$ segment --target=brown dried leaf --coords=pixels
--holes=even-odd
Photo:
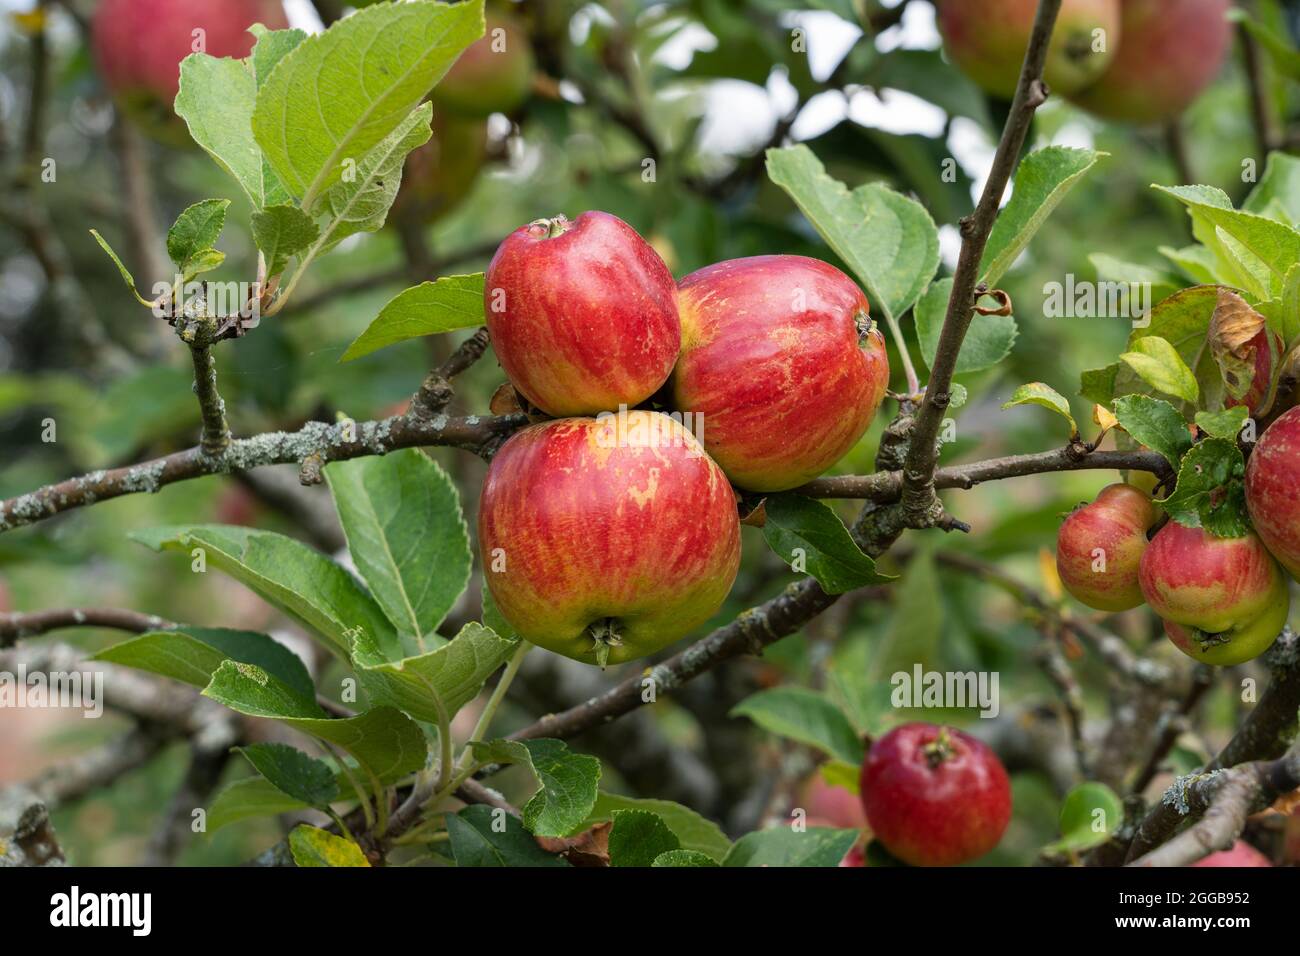
[[[1266,320],[1239,295],[1221,286],[1218,291],[1218,299],[1208,329],[1208,342],[1212,355],[1220,369],[1229,395],[1239,401],[1250,391],[1255,373],[1255,347],[1251,343],[1266,327]]]
[[[525,411],[523,404],[514,387],[510,382],[504,382],[493,394],[489,403],[489,408],[492,414],[500,416],[521,413]]]
[[[574,867],[609,867],[608,837],[612,826],[611,821],[598,824],[576,836],[564,838],[534,837],[543,850],[561,855]]]

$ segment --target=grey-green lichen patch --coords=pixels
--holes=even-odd
[[[118,486],[123,493],[157,493],[162,485],[162,478],[167,463],[163,460],[158,460],[153,462],[132,467],[128,469],[118,482]]]

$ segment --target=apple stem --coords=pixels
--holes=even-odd
[[[873,327],[873,321],[867,312],[863,310],[859,310],[854,315],[854,320],[860,341],[866,340]]]
[[[956,753],[946,727],[940,727],[938,735],[935,739],[922,747],[922,752],[925,756],[929,767],[933,770]]]
[[[589,626],[588,630],[594,640],[594,650],[598,664],[603,671],[607,666],[610,649],[622,645],[622,640],[615,627],[615,619],[606,617]]]
[[[535,220],[529,223],[530,230],[541,229],[546,229],[545,238],[555,238],[567,232],[570,224],[569,220],[561,213],[549,219],[544,218]]]

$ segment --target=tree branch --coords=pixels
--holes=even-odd
[[[217,388],[215,363],[209,345],[191,344],[190,348],[195,374],[193,389],[200,405],[202,428],[200,449],[207,457],[219,457],[230,446],[231,432],[225,416],[225,404]]]
[[[0,613],[0,648],[5,648],[24,638],[38,636],[54,630],[76,627],[97,627],[141,633],[170,627],[171,623],[160,617],[119,608],[68,608],[31,612]]]
[[[904,518],[909,527],[934,527],[941,513],[933,484],[938,455],[937,436],[951,398],[951,386],[957,358],[974,313],[981,260],[1008,183],[1016,167],[1036,109],[1048,98],[1042,79],[1050,39],[1062,0],[1040,0],[1013,104],[995,154],[988,180],[974,212],[960,223],[962,245],[954,277],[954,283],[924,399],[912,425],[911,438],[904,468],[902,502]]]

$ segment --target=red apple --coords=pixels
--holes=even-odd
[[[1013,97],[1025,56],[1039,0],[936,0],[939,26],[948,58],[986,91],[1005,98]],[[1099,78],[1109,64],[1120,41],[1120,0],[1064,0],[1052,35],[1044,77],[1050,88],[1063,93],[1078,91]]]
[[[1139,561],[1148,544],[1146,534],[1158,517],[1149,494],[1131,485],[1117,483],[1105,487],[1095,501],[1075,510],[1063,523],[1057,538],[1057,570],[1063,585],[1080,602],[1097,610],[1121,611],[1137,607],[1144,601],[1138,578]]]
[[[925,723],[911,723],[895,728],[875,742],[864,761],[861,778],[862,801],[873,834],[893,856],[914,866],[953,866],[982,856],[996,846],[1010,821],[1012,796],[1008,776],[1000,761],[986,744],[957,730]]]
[[[1253,376],[1248,388],[1239,399],[1229,394],[1225,396],[1225,405],[1232,407],[1244,405],[1252,417],[1264,411],[1271,392],[1273,374],[1285,351],[1283,340],[1277,333],[1264,329],[1255,335],[1244,348],[1245,359],[1253,369]]]
[[[203,51],[214,57],[246,57],[254,44],[254,37],[246,31],[257,22],[275,30],[289,27],[280,0],[141,0],[100,0],[92,21],[92,46],[103,79],[122,110],[148,133],[172,142],[184,142],[188,139],[183,122],[174,114],[173,103],[179,88],[179,63],[191,53]]]
[[[1247,504],[1255,529],[1268,549],[1293,577],[1300,578],[1300,494],[1296,494],[1300,487],[1300,406],[1286,411],[1271,424],[1257,442],[1247,466],[1245,482]]]
[[[624,415],[559,420],[532,426],[511,437],[494,457],[482,490],[478,526],[486,582],[501,612],[522,638],[560,654],[589,663],[616,663],[642,657],[668,645],[709,619],[725,600],[739,567],[739,524],[735,495],[723,474],[692,435],[668,415],[634,409]]]
[[[1251,660],[1270,647],[1286,624],[1290,599],[1284,576],[1258,537],[1250,532],[1237,538],[1215,538],[1200,528],[1189,528],[1171,521],[1151,540],[1140,561],[1139,580],[1145,600],[1165,622],[1165,630],[1171,641],[1190,657],[1209,664],[1228,666]]]
[[[867,824],[860,797],[848,789],[832,785],[825,780],[819,770],[811,775],[800,790],[798,806],[805,810],[808,819],[822,821],[819,825],[845,829],[864,829]]]
[[[639,404],[664,384],[679,353],[681,334],[672,275],[653,248],[628,224],[607,213],[592,211],[569,220],[562,216],[535,221],[512,232],[498,248],[485,276],[485,312],[493,349],[512,383],[533,405],[554,416],[593,414]]]
[[[434,102],[458,113],[481,118],[495,112],[509,113],[521,105],[530,93],[535,63],[533,52],[527,34],[515,20],[507,16],[488,14],[485,35],[465,50],[431,94]]]
[[[1265,855],[1245,841],[1237,840],[1230,849],[1211,854],[1192,864],[1191,867],[1272,867],[1272,863]]]
[[[778,255],[731,260],[706,267],[682,279],[677,296],[682,328],[682,351],[672,377],[672,398],[677,409],[702,416],[705,447],[735,484],[758,493],[791,489],[819,475],[846,454],[866,431],[888,387],[889,367],[883,336],[870,323],[867,298],[843,272],[821,261],[798,256]]]
[[[479,175],[487,154],[487,129],[484,120],[462,117],[438,108],[434,114],[432,122],[433,135],[429,142],[409,154],[403,169],[402,183],[393,206],[394,215],[410,215],[428,223],[436,222],[458,206],[468,195]]]
[[[1138,123],[1155,123],[1170,120],[1189,106],[1216,77],[1232,44],[1232,28],[1225,18],[1232,0],[1123,0],[1118,49],[1113,60],[1098,81],[1069,97],[1075,102],[1100,117]]]

